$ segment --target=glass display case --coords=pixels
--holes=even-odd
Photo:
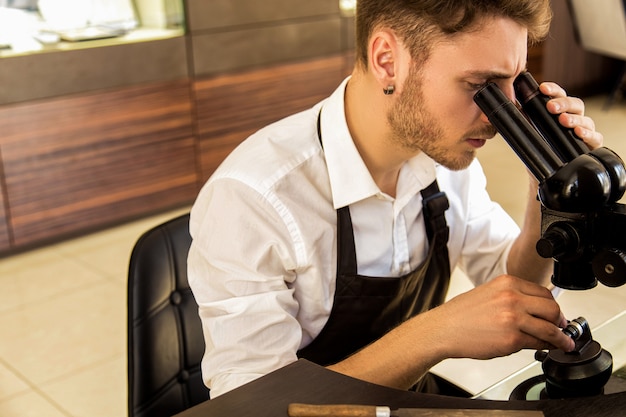
[[[185,25],[183,0],[0,0],[0,57],[6,57],[59,50],[70,50],[101,46],[161,39],[183,35]]]

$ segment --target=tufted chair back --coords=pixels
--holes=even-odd
[[[187,281],[187,255],[192,240],[188,231],[189,213],[157,226],[143,234],[136,243],[131,255],[128,279],[128,403],[129,417],[153,417],[170,416],[209,399],[209,392],[202,382],[200,365],[204,350],[204,342],[198,308]]]

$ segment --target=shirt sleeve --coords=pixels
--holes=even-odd
[[[519,226],[499,204],[491,200],[486,188],[486,178],[479,163],[475,161],[470,167],[470,179],[466,191],[467,207],[464,241],[459,266],[467,275],[474,285],[479,285],[495,277],[507,273],[506,264],[508,255],[513,244],[520,232]]]
[[[202,364],[203,378],[214,397],[297,360],[296,353],[302,338],[302,330],[296,319],[299,306],[294,297],[291,284],[295,278],[293,253],[289,243],[291,234],[273,204],[264,196],[241,182],[230,179],[218,179],[207,184],[200,193],[191,213],[190,229],[193,239],[188,259],[189,282],[199,307],[206,347]]]

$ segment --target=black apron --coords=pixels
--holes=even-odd
[[[443,303],[449,286],[450,276],[450,266],[447,245],[449,230],[443,213],[450,207],[445,193],[440,192],[436,180],[421,192],[423,203],[423,214],[429,245],[428,253],[425,259],[412,273],[399,277],[370,277],[357,274],[357,260],[349,206],[337,209],[337,231],[338,247],[336,287],[333,305],[329,318],[321,332],[310,344],[299,351],[298,356],[324,366],[338,362],[378,339],[395,327],[412,317],[435,307]],[[450,391],[433,382],[433,374],[429,374],[414,388],[419,391],[457,395],[455,387]],[[458,395],[465,396],[469,395],[461,391]]]

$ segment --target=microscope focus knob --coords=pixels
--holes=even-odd
[[[617,287],[626,283],[626,255],[623,251],[616,249],[607,249],[600,252],[593,258],[592,267],[595,277],[603,284],[609,287]]]
[[[581,239],[577,230],[572,224],[564,222],[559,222],[551,225],[543,234],[536,244],[536,249],[539,255],[544,258],[555,258],[557,259],[569,256],[580,254],[580,245]]]

